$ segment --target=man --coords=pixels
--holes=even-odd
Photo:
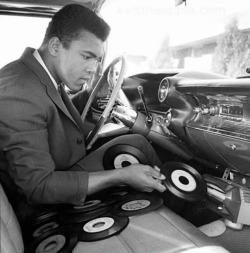
[[[94,152],[86,156],[84,141],[84,128],[79,115],[84,108],[76,108],[62,90],[62,98],[58,86],[62,84],[75,92],[81,91],[82,87],[94,73],[98,63],[104,54],[104,45],[109,33],[110,28],[102,19],[93,12],[80,5],[67,5],[55,14],[47,29],[43,43],[38,50],[27,48],[19,60],[9,64],[0,70],[0,168],[1,182],[4,186],[21,220],[33,212],[31,206],[42,204],[70,203],[76,205],[83,205],[87,196],[106,188],[121,184],[127,184],[142,191],[148,191],[157,190],[161,192],[166,188],[160,183],[164,178],[157,167],[153,168],[145,165],[132,165],[122,170],[103,170],[102,157],[107,148],[118,143],[135,145],[147,154],[151,164],[160,166],[160,162],[149,143],[143,137],[136,135],[123,137],[113,140]],[[81,102],[80,107],[85,103],[87,98],[86,93],[80,92],[74,99]]]

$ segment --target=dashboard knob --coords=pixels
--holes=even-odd
[[[210,115],[214,116],[216,113],[216,107],[212,105],[206,106],[207,105],[203,105],[200,107],[194,107],[193,110],[195,113],[200,113],[204,115],[210,114]]]

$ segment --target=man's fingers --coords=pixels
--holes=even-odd
[[[160,192],[164,192],[166,189],[166,188],[162,183],[163,179],[164,181],[166,177],[162,174],[160,172],[160,168],[156,166],[153,167],[155,168],[151,168],[151,172],[152,174],[150,175],[154,181],[155,182],[154,185],[154,189]]]
[[[160,172],[160,168],[156,166],[153,167],[155,168],[150,168],[150,174],[153,178],[161,180],[165,180],[166,177],[162,174]]]
[[[158,191],[161,192],[163,192],[167,189],[166,188],[161,182],[157,182],[157,180],[154,188]]]
[[[154,168],[156,170],[160,172],[160,168],[159,167],[155,165]]]

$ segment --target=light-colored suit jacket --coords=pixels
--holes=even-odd
[[[83,204],[86,194],[88,179],[88,175],[78,163],[85,155],[85,150],[83,128],[80,116],[75,107],[70,103],[70,108],[66,108],[59,93],[58,93],[47,73],[34,57],[33,54],[34,49],[27,48],[20,59],[7,65],[0,70],[0,170],[1,180],[9,192],[18,192],[21,196],[25,196],[26,200],[31,203],[62,203]]]

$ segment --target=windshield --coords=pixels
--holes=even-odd
[[[121,55],[125,56],[128,64],[126,75],[131,75],[139,72],[158,71],[165,69],[180,69],[208,71],[233,77],[243,76],[247,75],[246,69],[250,67],[250,0],[188,0],[179,6],[175,6],[175,0],[106,0],[101,10],[101,14],[111,27],[111,34],[109,38],[106,65],[110,63],[114,58]],[[1,35],[0,60],[0,68],[9,62],[18,58],[27,46],[36,48],[40,46],[50,18],[42,18],[0,15],[0,31]]]
[[[109,42],[108,57],[108,61],[119,55],[125,55],[128,63],[127,75],[138,72],[149,71],[160,69],[177,69],[182,68],[192,70],[212,71],[217,73],[234,77],[239,76],[246,75],[246,68],[250,67],[250,4],[249,0],[234,0],[230,1],[226,0],[189,0],[185,3],[176,7],[174,0],[107,0],[103,6],[101,14],[111,26],[112,30]]]

